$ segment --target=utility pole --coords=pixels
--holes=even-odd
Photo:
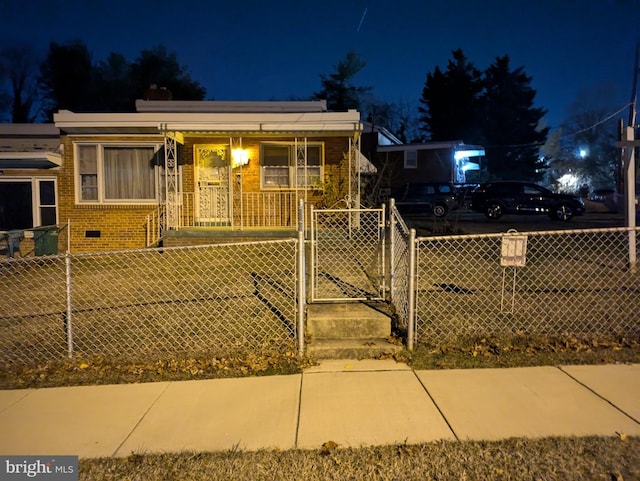
[[[636,197],[635,192],[636,182],[635,151],[638,144],[635,140],[635,131],[638,75],[640,51],[640,41],[636,46],[632,89],[629,110],[628,126],[623,131],[623,137],[621,141],[623,166],[625,203],[625,223],[629,230],[629,264],[630,270],[635,271],[636,267]]]

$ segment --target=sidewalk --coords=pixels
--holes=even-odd
[[[640,435],[640,364],[497,369],[412,371],[408,366],[390,361],[328,361],[296,375],[137,384],[0,391],[0,455],[78,455],[84,458],[163,452],[274,448],[282,449],[315,448],[330,440],[342,446],[355,446],[426,442],[443,439],[492,440],[513,437],[616,435]]]

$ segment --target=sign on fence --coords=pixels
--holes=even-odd
[[[526,261],[527,235],[514,235],[509,232],[502,238],[501,253],[501,260],[500,262],[501,266],[510,266],[521,267],[525,265]]]

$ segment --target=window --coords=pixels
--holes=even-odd
[[[52,179],[40,178],[25,178],[21,179],[0,180],[0,230],[23,229],[46,225],[56,225],[57,223],[56,181]]]
[[[154,155],[162,145],[158,144],[136,144],[126,145],[104,144],[78,144],[76,152],[77,163],[78,195],[79,202],[94,203],[150,203],[156,201],[156,182],[157,170]]]
[[[306,165],[303,151],[296,152],[296,144],[286,143],[262,143],[261,148],[261,157],[262,187],[269,189],[311,188],[320,184],[323,177],[323,150],[321,144],[306,144]]]
[[[417,151],[413,150],[414,151],[405,151],[404,154],[404,168],[407,169],[417,169]]]

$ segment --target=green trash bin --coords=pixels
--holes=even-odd
[[[47,226],[37,227],[33,229],[34,233],[34,247],[35,255],[38,256],[54,255],[58,254],[58,245],[59,231],[58,227],[54,225],[55,226]]]

